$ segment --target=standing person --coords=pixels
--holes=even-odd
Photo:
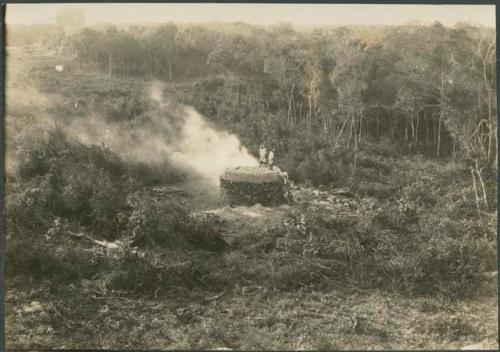
[[[267,151],[264,144],[261,144],[260,148],[259,149],[259,166],[261,166],[261,167],[266,165],[266,157]]]
[[[271,170],[273,169],[275,156],[275,148],[273,147],[269,153],[268,158],[268,165]]]

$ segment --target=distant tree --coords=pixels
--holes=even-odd
[[[283,24],[273,28],[271,32],[273,39],[271,43],[267,43],[268,54],[265,63],[265,71],[278,85],[277,104],[279,110],[283,112],[287,126],[294,124],[296,120],[301,121],[303,116],[301,108],[298,113],[293,111],[295,96],[300,95],[305,96],[306,87],[305,66],[306,53],[302,36],[289,25]],[[310,115],[305,125],[310,127]]]
[[[177,33],[177,27],[173,24],[169,23],[160,26],[154,31],[151,37],[151,45],[150,47],[157,56],[156,65],[157,63],[157,77],[160,78],[160,72],[163,73],[166,62],[167,70],[167,78],[171,81],[174,77],[175,63],[177,43],[176,39]]]

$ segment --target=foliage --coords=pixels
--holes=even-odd
[[[356,283],[358,287],[372,288],[376,287],[416,294],[434,294],[438,292],[450,295],[466,295],[474,292],[475,285],[483,280],[483,273],[495,267],[495,249],[491,239],[472,237],[462,225],[454,227],[456,232],[450,231],[451,223],[439,227],[433,226],[411,226],[413,220],[401,211],[398,216],[388,215],[399,211],[388,207],[383,207],[376,211],[363,211],[354,218],[340,218],[316,208],[312,207],[300,213],[293,214],[290,222],[294,225],[282,240],[280,246],[290,258],[297,258],[307,266],[338,282],[345,280]]]
[[[111,27],[104,31],[88,29],[68,38],[67,48],[76,54],[84,64],[96,64],[111,75],[153,77],[166,80],[191,78],[206,79],[220,84],[198,86],[194,98],[182,97],[212,120],[237,131],[244,141],[251,139],[246,136],[257,128],[258,132],[249,148],[256,149],[260,141],[271,139],[277,145],[289,137],[279,133],[278,127],[290,136],[300,135],[305,130],[315,134],[322,133],[337,146],[358,150],[358,142],[370,138],[388,138],[400,144],[410,153],[421,152],[440,156],[455,153],[493,163],[496,121],[494,36],[492,31],[468,25],[446,28],[438,23],[428,26],[406,25],[387,30],[375,40],[350,28],[316,30],[311,33],[301,32],[286,24],[270,28],[248,26],[250,30],[235,33],[198,26],[179,27],[169,24],[128,31]]]

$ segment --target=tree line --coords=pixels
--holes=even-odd
[[[308,131],[325,137],[335,145],[357,150],[364,140],[385,138],[397,142],[408,152],[418,152],[436,156],[460,156],[495,166],[497,152],[496,123],[496,43],[493,29],[464,24],[449,29],[437,22],[432,25],[413,25],[379,28],[375,36],[368,29],[364,32],[348,27],[318,29],[311,31],[299,31],[287,23],[267,28],[238,23],[231,24],[227,30],[194,25],[180,26],[170,23],[158,26],[102,29],[86,29],[66,39],[65,47],[80,59],[81,66],[97,68],[111,75],[138,77],[176,82],[199,79],[210,86],[207,92],[215,96],[221,92],[217,102],[213,96],[197,102],[197,107],[219,122],[244,124],[245,129],[255,123],[273,126],[268,128],[285,134]]]

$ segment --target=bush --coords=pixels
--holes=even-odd
[[[173,248],[185,245],[186,240],[183,235],[185,224],[188,220],[188,213],[185,208],[175,202],[165,199],[158,199],[152,196],[152,194],[146,191],[139,191],[128,196],[127,202],[131,209],[132,209],[126,220],[125,231],[125,236],[132,240],[132,245],[141,246],[164,246],[169,248]]]
[[[161,273],[158,268],[154,268],[152,264],[138,253],[134,251],[130,251],[126,250],[124,254],[120,256],[118,260],[112,264],[110,268],[100,274],[106,288],[113,290],[141,292],[149,291],[151,292],[160,285],[161,277]]]
[[[390,199],[394,198],[395,194],[396,194],[394,188],[389,185],[385,183],[375,182],[361,181],[356,184],[354,188],[359,196],[364,197],[373,197],[381,199]]]
[[[329,185],[333,187],[339,187],[344,185],[350,171],[347,155],[338,150],[332,149],[321,149],[311,155],[307,155],[296,167],[296,175],[291,174],[300,181],[309,180],[314,186],[325,185]]]
[[[452,238],[443,236],[442,233],[428,240],[426,247],[423,243],[423,247],[417,255],[418,260],[417,263],[418,272],[414,273],[414,284],[418,293],[432,293],[438,291],[453,295],[468,294],[477,290],[477,283],[481,282],[482,276],[486,271],[493,270],[495,263],[496,254],[491,242],[484,238],[480,239],[475,238],[462,234],[461,238]]]
[[[285,253],[284,263],[295,258],[302,262],[301,270],[310,270],[309,278],[314,279],[311,275],[313,271],[325,277],[346,282],[354,282],[366,288],[381,288],[416,294],[429,294],[464,295],[473,292],[481,281],[485,271],[494,270],[496,257],[494,238],[487,235],[492,230],[484,227],[480,228],[473,224],[458,224],[451,220],[437,224],[426,217],[427,228],[419,225],[419,219],[410,213],[387,202],[371,208],[360,206],[356,216],[344,218],[315,206],[307,206],[301,211],[290,212],[286,236],[277,239],[276,249]],[[282,275],[279,281],[287,280]],[[297,277],[305,277],[297,272]]]
[[[221,251],[227,248],[227,244],[220,235],[224,227],[224,221],[216,215],[210,214],[201,214],[199,215],[189,216],[188,221],[184,223],[183,231],[189,243],[198,248],[213,251]]]
[[[9,187],[5,203],[5,215],[6,222],[7,238],[18,236],[24,236],[28,238],[31,236],[41,236],[42,233],[47,230],[50,225],[51,219],[47,214],[46,210],[49,206],[51,200],[53,196],[52,191],[47,185],[42,183],[37,187],[23,187],[16,185]]]
[[[28,275],[36,277],[48,277],[54,282],[76,281],[82,278],[90,278],[96,273],[104,268],[102,264],[107,262],[100,251],[93,252],[76,245],[74,240],[68,236],[68,232],[77,230],[75,226],[56,217],[51,222],[44,227],[40,227],[32,232],[28,232],[26,227],[20,232],[10,226],[7,227],[8,237],[6,244],[6,255],[5,260],[6,278],[11,279],[18,275]]]
[[[36,275],[57,275],[66,273],[77,277],[96,270],[89,256],[76,251],[72,246],[74,239],[69,233],[82,233],[95,239],[111,240],[132,238],[147,245],[159,245],[172,248],[176,246],[192,246],[189,241],[201,246],[215,246],[217,235],[212,231],[206,238],[202,236],[202,224],[195,229],[191,228],[187,210],[173,199],[169,201],[159,200],[143,190],[142,176],[155,173],[156,181],[169,182],[173,174],[164,171],[160,173],[154,168],[143,167],[139,174],[137,164],[127,164],[107,149],[96,146],[87,146],[69,139],[61,129],[47,129],[38,134],[27,134],[18,139],[19,166],[17,174],[9,180],[6,204],[7,255],[6,259],[9,275],[19,273],[32,273]],[[206,242],[194,240],[202,238]]]

